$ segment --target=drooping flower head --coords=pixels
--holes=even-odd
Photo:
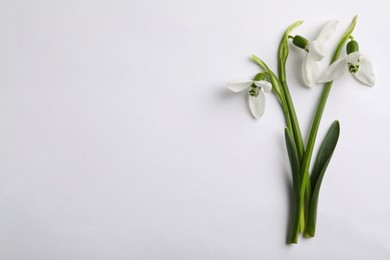
[[[305,57],[302,64],[302,79],[304,84],[308,87],[312,87],[318,79],[320,75],[319,69],[317,63],[323,59],[327,53],[325,45],[325,42],[331,38],[335,33],[338,22],[337,20],[330,20],[323,26],[320,32],[315,40],[309,41],[305,38],[298,35],[293,38],[293,43],[298,47],[305,50]]]
[[[242,91],[248,88],[249,104],[250,110],[253,116],[258,119],[264,114],[265,106],[265,93],[272,91],[272,84],[266,80],[266,73],[258,73],[253,80],[244,79],[234,80],[227,83],[228,88],[232,91],[237,93]]]
[[[359,46],[357,42],[352,39],[347,45],[346,49],[347,53],[347,56],[334,62],[329,66],[321,77],[318,82],[320,83],[324,83],[335,80],[343,75],[348,70],[356,79],[369,86],[375,86],[375,76],[371,62],[364,56],[363,57],[359,51]]]

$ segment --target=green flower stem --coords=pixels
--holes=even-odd
[[[301,171],[302,169],[302,173],[308,172],[315,142],[322,117],[326,104],[333,82],[333,81],[325,84],[319,104],[313,121],[303,161]],[[357,16],[355,16],[351,24],[346,31],[338,45],[335,52],[331,63],[335,62],[338,58],[345,44],[351,35],[356,25]],[[305,236],[309,237],[313,237],[315,235],[309,230],[315,230],[315,226],[308,225],[306,229]],[[304,192],[306,184],[307,186],[307,181],[304,180],[302,183],[301,192],[301,203],[302,201],[302,195]],[[312,224],[315,225],[315,220]]]
[[[286,122],[287,127],[291,132],[293,128],[292,125],[291,120],[289,112],[288,107],[285,100],[283,96],[281,96],[283,95],[279,96],[282,106],[282,107],[284,114]]]
[[[298,174],[293,174],[293,187],[294,197],[292,203],[292,210],[290,223],[290,227],[288,233],[287,243],[298,243],[298,235],[300,230],[303,232],[305,224],[304,212],[304,206],[301,202],[300,197],[300,188],[301,179]],[[273,90],[279,98],[285,118],[288,131],[287,131],[292,137],[294,139],[292,122],[290,114],[290,110],[283,91],[284,90],[282,84],[279,79],[272,70],[270,70],[266,63],[259,58],[255,55],[251,56],[252,61],[258,65],[267,72],[270,78],[271,82],[273,86]],[[302,158],[299,158],[297,151],[298,166],[300,167],[300,163]],[[308,178],[309,185],[306,185],[307,189],[310,188],[310,181]],[[296,147],[295,140],[293,146]],[[296,117],[295,119],[296,123],[297,121]],[[295,24],[300,24],[300,22]],[[285,86],[287,87],[287,83]],[[287,44],[289,43],[285,42]],[[299,124],[298,127],[299,130]],[[296,150],[298,149],[294,148]]]
[[[294,147],[296,147],[298,163],[299,169],[304,156],[304,146],[299,124],[292,99],[289,90],[286,80],[286,64],[289,52],[289,40],[291,31],[304,22],[302,21],[298,21],[290,26],[286,31],[280,43],[278,56],[279,66],[278,65],[279,73],[279,78],[275,75],[263,61],[254,55],[252,55],[252,60],[262,68],[269,74],[275,92],[279,97],[285,117],[288,131],[294,143]],[[299,177],[299,174],[293,174],[293,183],[299,183],[299,186],[294,185],[294,193],[292,214],[292,218],[290,222],[290,226],[287,243],[297,243],[299,231],[304,231],[305,225],[305,215],[308,211],[305,207],[304,201],[300,199],[301,188],[300,188],[302,181],[306,181],[305,190],[307,190],[307,196],[308,200],[306,205],[309,205],[311,192],[310,189],[310,180],[307,172],[306,176]]]
[[[294,139],[296,143],[298,152],[298,154],[300,161],[302,161],[304,153],[304,148],[302,136],[295,109],[292,101],[286,81],[280,75],[281,81],[283,91],[284,95],[284,99],[285,99],[291,120],[293,132]],[[279,74],[283,74],[286,72],[280,72],[283,70],[279,70]]]
[[[274,92],[278,95],[281,105],[282,105],[282,109],[284,114],[287,127],[290,131],[293,131],[293,128],[291,119],[289,111],[288,106],[284,97],[282,94],[283,93]],[[281,83],[280,82],[276,76],[277,75],[273,75],[274,80],[273,84],[279,84],[280,88],[281,87]],[[272,82],[272,77],[271,80]]]
[[[301,163],[303,158],[304,152],[304,146],[302,136],[300,129],[299,124],[295,110],[286,80],[286,64],[289,53],[289,44],[288,40],[291,32],[297,27],[303,23],[303,21],[298,21],[290,26],[286,31],[280,43],[279,48],[279,60],[278,67],[279,77],[282,87],[281,89],[288,108],[293,130],[292,133],[297,147],[299,160]]]
[[[290,33],[297,27],[303,23],[303,21],[298,21],[290,26],[286,31],[280,43],[279,50],[279,61],[278,65],[279,73],[279,78],[281,82],[282,86],[282,92],[286,101],[290,116],[292,124],[293,132],[292,130],[293,135],[296,145],[298,154],[299,162],[302,163],[304,156],[305,152],[303,140],[298,120],[295,109],[289,90],[287,83],[286,76],[286,65],[289,52],[289,38],[291,38]],[[300,194],[300,203],[296,203],[293,205],[299,205],[299,209],[293,209],[299,211],[299,222],[294,221],[294,223],[299,223],[299,227],[292,228],[290,232],[296,231],[304,233],[306,220],[305,220],[308,213],[308,206],[310,201],[311,191],[311,187],[309,175],[308,171],[302,171],[300,176],[301,187]],[[289,234],[289,237],[294,237],[294,235]],[[306,201],[304,200],[306,197]]]

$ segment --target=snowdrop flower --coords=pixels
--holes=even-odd
[[[354,75],[356,79],[369,86],[375,86],[375,76],[371,62],[365,57],[361,55],[359,51],[359,47],[357,41],[351,40],[347,45],[347,56],[344,58],[336,61],[330,65],[318,82],[321,83],[325,83],[333,80],[342,76],[347,70]]]
[[[265,95],[264,93],[272,91],[272,84],[265,80],[265,73],[260,73],[256,75],[254,80],[243,79],[235,80],[228,82],[227,85],[230,90],[237,93],[242,91],[248,88],[249,102],[249,106],[252,114],[257,120],[264,114],[265,106]]]
[[[330,20],[323,26],[317,38],[313,41],[309,41],[303,37],[298,35],[293,38],[293,42],[296,46],[305,50],[305,57],[302,64],[302,79],[304,84],[308,87],[312,87],[313,85],[318,79],[320,75],[318,66],[317,62],[323,59],[326,54],[325,42],[333,36],[336,30],[338,22],[337,20]]]

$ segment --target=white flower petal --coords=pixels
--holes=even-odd
[[[325,71],[318,81],[318,83],[324,83],[332,81],[340,77],[348,70],[347,65],[347,61],[344,57],[343,59],[340,59],[332,63]]]
[[[346,56],[346,61],[349,63],[353,64],[357,64],[359,60],[359,59],[361,56],[360,52],[353,52]]]
[[[337,20],[331,20],[326,23],[325,23],[316,39],[317,40],[321,42],[327,41],[328,39],[332,38],[336,31],[336,29],[338,22]]]
[[[270,82],[263,80],[259,80],[261,81],[254,81],[254,84],[258,87],[262,88],[266,93],[270,92],[272,89],[272,84]]]
[[[234,80],[227,83],[227,87],[232,91],[235,92],[240,92],[250,87],[253,82],[252,80],[242,79],[238,79],[240,80]]]
[[[306,56],[302,64],[302,75],[303,83],[308,87],[312,87],[314,83],[318,80],[319,74],[319,70],[317,64],[309,54],[306,54]]]
[[[308,44],[307,49],[309,54],[315,61],[319,61],[323,59],[325,57],[326,53],[326,49],[323,43],[317,40],[314,40]]]
[[[257,119],[258,119],[264,114],[265,106],[265,95],[263,91],[264,90],[260,90],[258,95],[257,97],[251,96],[249,94],[249,104],[252,115]]]
[[[354,75],[358,80],[365,84],[369,86],[374,86],[375,84],[375,76],[371,62],[364,57],[360,57],[360,65],[359,69]]]

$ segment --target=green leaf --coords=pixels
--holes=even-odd
[[[311,177],[311,181],[312,187],[316,187],[317,184],[322,172],[325,171],[334,151],[337,143],[340,131],[340,126],[338,121],[336,120],[331,126],[328,131],[321,145],[316,158],[315,163],[312,170]]]
[[[340,126],[338,121],[336,120],[331,126],[326,135],[319,149],[315,163],[313,167],[311,177],[311,181],[312,187],[314,187],[310,203],[309,213],[307,226],[305,235],[311,237],[315,235],[316,222],[317,212],[319,193],[324,175],[328,166],[336,146],[339,137],[340,131]]]
[[[289,231],[287,241],[289,243],[297,243],[298,239],[299,229],[300,203],[300,165],[298,157],[297,149],[293,138],[291,132],[285,127],[285,138],[291,169],[292,173],[293,189],[293,201],[292,212]]]

